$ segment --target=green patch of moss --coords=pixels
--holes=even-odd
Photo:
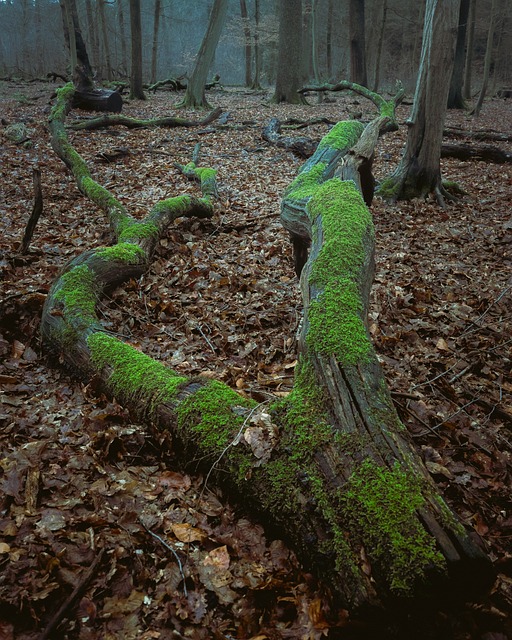
[[[376,194],[381,197],[385,200],[392,200],[396,199],[399,193],[400,189],[400,185],[398,181],[391,176],[383,180],[379,184],[376,189]]]
[[[136,241],[158,235],[158,227],[154,224],[150,222],[139,222],[129,218],[125,218],[120,221],[119,226],[119,235],[118,239],[119,243],[123,243]]]
[[[113,260],[123,262],[130,264],[137,264],[143,262],[145,257],[145,252],[140,246],[130,243],[122,242],[110,247],[101,248],[96,251],[96,255],[105,260]]]
[[[75,91],[74,85],[71,83],[67,83],[67,84],[56,90],[57,99],[56,103],[52,109],[50,115],[50,121],[54,120],[62,122],[64,119]]]
[[[372,460],[366,460],[352,475],[343,490],[341,498],[342,507],[353,536],[361,541],[369,555],[370,562],[375,565],[373,569],[388,577],[390,591],[405,596],[411,593],[416,583],[426,580],[429,573],[433,571],[446,572],[446,566],[444,558],[436,548],[435,541],[422,526],[416,512],[424,506],[425,500],[421,492],[420,483],[412,477],[410,473],[402,469],[397,462],[391,470],[376,465]]]
[[[308,214],[314,225],[321,224],[324,238],[322,249],[314,263],[310,276],[310,284],[321,291],[311,302],[308,311],[309,330],[306,340],[310,347],[326,356],[334,355],[345,365],[353,365],[368,358],[372,350],[363,319],[363,306],[358,282],[361,277],[365,252],[365,244],[373,235],[373,227],[370,214],[359,192],[352,181],[344,181],[334,178],[320,185],[308,205]]]
[[[287,197],[292,200],[303,200],[311,197],[322,181],[324,172],[328,164],[321,162],[317,162],[310,170],[301,172],[292,182],[286,193]]]
[[[91,354],[92,362],[98,370],[108,367],[112,369],[108,382],[113,394],[133,403],[140,399],[147,403],[150,413],[161,403],[172,400],[178,393],[180,386],[187,382],[186,378],[180,376],[171,369],[137,350],[132,346],[102,332],[97,332],[89,336],[87,341]]]
[[[97,320],[95,310],[97,299],[95,277],[93,272],[89,269],[87,265],[77,265],[61,276],[61,285],[54,298],[63,304],[63,313],[67,322],[71,322],[84,328]]]
[[[289,396],[281,402],[278,410],[287,433],[286,444],[290,449],[290,459],[296,462],[303,462],[309,459],[312,453],[324,444],[331,442],[333,437],[332,427],[328,424],[327,415],[324,410],[325,403],[324,392],[317,384],[313,367],[308,360],[302,358],[297,365],[294,386]]]
[[[85,167],[84,175],[80,176],[76,163],[72,168],[81,191],[97,205],[105,211],[108,211],[112,209],[118,209],[123,210],[122,206],[112,194],[106,189],[100,185],[90,177],[87,167]]]
[[[349,149],[357,143],[364,129],[364,125],[360,121],[351,120],[338,122],[322,139],[319,144],[319,149],[326,147],[342,150],[343,149]]]
[[[157,219],[160,216],[169,212],[172,212],[175,217],[180,217],[180,214],[185,213],[190,207],[191,197],[187,195],[180,195],[182,196],[177,196],[160,201],[153,206],[150,216]]]
[[[233,408],[240,407],[248,410],[255,404],[243,398],[233,390],[221,382],[215,381],[209,381],[181,402],[177,410],[178,418],[178,429],[184,433],[194,433],[200,436],[197,440],[199,447],[210,455],[222,453],[227,445],[234,439],[245,419],[245,410],[238,413]]]
[[[460,195],[468,195],[468,192],[463,189],[457,182],[453,181],[443,180],[442,183],[443,188],[451,194]]]

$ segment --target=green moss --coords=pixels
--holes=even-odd
[[[338,122],[322,139],[319,144],[319,149],[326,147],[342,150],[343,149],[349,149],[357,143],[364,129],[364,125],[358,121],[351,120]]]
[[[65,86],[56,90],[57,98],[56,103],[52,109],[50,115],[50,121],[54,120],[63,122],[75,91],[74,85],[68,82]]]
[[[94,274],[87,265],[83,264],[74,267],[61,276],[60,287],[55,296],[55,299],[63,304],[63,313],[66,321],[74,323],[77,329],[80,327],[85,328],[97,320],[95,309],[97,300],[96,289],[97,287]],[[78,321],[79,327],[76,325]]]
[[[311,301],[308,311],[309,330],[306,339],[309,347],[327,356],[334,355],[343,365],[353,365],[368,358],[373,351],[363,320],[363,307],[358,279],[363,277],[362,271],[364,266],[365,244],[373,235],[373,227],[370,214],[359,192],[352,181],[344,181],[334,178],[320,185],[308,205],[308,214],[314,225],[321,224],[324,240],[322,248],[313,265],[309,282],[314,288],[322,291]]]
[[[342,508],[353,538],[360,540],[369,556],[373,570],[387,577],[390,590],[399,595],[407,596],[416,584],[427,579],[427,574],[433,571],[445,572],[446,568],[445,560],[435,545],[435,541],[422,526],[416,512],[426,504],[418,481],[396,463],[391,471],[378,465],[367,459],[351,476],[341,495]]]
[[[314,194],[319,185],[322,181],[324,172],[328,164],[321,162],[317,162],[310,170],[301,172],[292,182],[286,193],[286,197],[292,200],[301,200],[309,198]]]
[[[140,246],[126,242],[122,242],[112,246],[98,249],[95,254],[105,260],[113,260],[123,262],[130,264],[135,264],[142,263],[145,258],[145,251]]]
[[[391,176],[385,179],[377,186],[376,193],[385,200],[392,200],[396,199],[400,190],[400,183],[396,179]]]
[[[191,197],[187,195],[182,195],[166,199],[159,202],[152,207],[151,217],[156,218],[171,211],[174,217],[180,217],[180,214],[185,213],[190,207]]]
[[[112,369],[108,382],[113,394],[131,402],[135,402],[140,398],[147,402],[150,413],[160,404],[173,399],[179,391],[180,386],[187,382],[186,378],[180,376],[169,368],[139,351],[132,346],[102,332],[97,332],[88,337],[87,341],[91,354],[92,362],[98,370],[108,367]]]
[[[234,408],[250,409],[255,404],[243,398],[233,390],[221,382],[215,381],[209,381],[206,385],[202,386],[180,403],[177,411],[178,415],[178,430],[184,433],[194,433],[200,436],[197,441],[199,447],[210,455],[221,453],[226,447],[234,439],[246,417],[246,411],[235,412]]]
[[[119,226],[119,230],[118,243],[124,243],[149,238],[158,234],[158,229],[157,225],[150,222],[139,222],[129,218],[125,218],[120,221]]]
[[[82,175],[80,175],[77,164],[73,164],[73,170],[80,190],[96,204],[105,211],[108,211],[112,209],[119,209],[124,211],[123,207],[111,193],[91,178],[86,167]]]

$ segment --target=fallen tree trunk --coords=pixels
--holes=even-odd
[[[262,138],[272,144],[290,151],[301,157],[306,158],[310,157],[318,146],[318,142],[304,136],[286,136],[281,133],[281,124],[277,118],[272,118],[262,132]]]
[[[94,83],[91,69],[83,41],[82,42],[82,50],[79,58],[82,62],[74,69],[74,79],[75,91],[73,95],[73,107],[91,111],[101,111],[115,113],[122,112],[123,100],[120,92],[102,88],[97,88]]]
[[[443,501],[407,437],[393,407],[365,325],[373,259],[373,232],[370,216],[356,185],[359,165],[370,157],[379,131],[388,127],[388,116],[379,119],[353,153],[348,154],[363,132],[360,123],[341,124],[322,141],[317,152],[287,191],[283,204],[286,226],[311,238],[311,255],[301,277],[306,312],[300,337],[301,355],[293,392],[268,411],[221,383],[203,378],[186,379],[105,331],[96,317],[95,304],[105,290],[146,270],[159,235],[172,220],[181,215],[211,216],[214,172],[191,163],[182,169],[200,180],[204,197],[180,196],[158,203],[142,222],[135,221],[109,192],[93,181],[83,160],[68,143],[64,123],[72,94],[61,90],[50,120],[53,148],[75,175],[79,189],[105,211],[117,241],[115,245],[92,250],[73,260],[53,285],[43,311],[42,332],[44,340],[77,375],[94,380],[142,419],[172,433],[176,450],[182,452],[184,460],[200,466],[285,535],[305,563],[318,574],[344,604],[354,609],[402,598],[413,600],[458,590],[460,598],[474,597],[488,588],[494,575],[490,563]],[[332,176],[341,157],[347,162],[341,178]]]
[[[171,128],[183,126],[184,127],[205,126],[209,124],[219,117],[222,112],[222,108],[217,108],[210,113],[207,117],[201,120],[188,120],[171,116],[151,119],[139,119],[121,115],[105,115],[90,119],[77,121],[69,124],[68,128],[75,130],[90,130],[112,126],[124,126],[130,129],[160,127],[167,127]]]
[[[480,160],[500,164],[508,163],[512,162],[512,153],[507,152],[491,145],[476,145],[443,143],[441,147],[441,157],[451,157],[463,160]]]

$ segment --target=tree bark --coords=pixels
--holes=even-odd
[[[210,15],[208,26],[198,53],[195,66],[186,91],[185,96],[180,106],[190,108],[197,108],[201,109],[210,107],[205,96],[205,89],[206,79],[215,54],[217,46],[227,13],[228,4],[228,0],[215,0]]]
[[[240,10],[244,36],[244,49],[245,71],[245,87],[251,87],[252,83],[252,57],[251,34],[250,26],[247,9],[246,0],[240,0]]]
[[[476,0],[469,0],[468,30],[466,51],[465,68],[464,78],[463,97],[468,100],[471,99],[471,85],[474,42],[475,22]]]
[[[349,0],[350,48],[350,81],[367,87],[366,43],[365,38],[365,0]]]
[[[161,0],[155,0],[153,32],[152,58],[151,65],[151,82],[152,84],[156,83],[157,71],[158,42],[158,37],[160,20],[161,8]]]
[[[466,39],[470,0],[461,0],[460,4],[458,29],[453,71],[451,80],[447,107],[450,109],[463,109],[466,107],[463,95],[464,69],[464,65],[466,56]]]
[[[512,162],[512,153],[504,151],[494,146],[488,145],[449,144],[445,142],[441,148],[441,157],[452,157],[464,160],[481,160],[498,164],[508,163]]]
[[[456,2],[439,2],[439,0],[427,0],[423,36],[421,59],[412,111],[407,123],[408,133],[405,149],[401,161],[393,174],[381,183],[378,191],[384,198],[392,200],[416,197],[425,197],[430,193],[434,193],[439,203],[444,206],[444,197],[451,197],[442,187],[440,164],[440,155],[443,126],[446,112],[449,87],[453,66],[454,51],[458,20],[458,7]]]
[[[142,78],[143,74],[142,55],[142,36],[141,13],[141,4],[140,0],[130,0],[129,6],[130,10],[131,44],[131,64],[130,87],[130,98],[144,100],[146,99],[143,89],[143,82]]]
[[[41,328],[44,340],[76,374],[91,378],[141,418],[173,433],[173,443],[186,460],[201,461],[206,471],[282,531],[293,544],[303,561],[323,578],[344,605],[354,609],[378,606],[398,599],[406,610],[417,600],[457,591],[460,598],[473,597],[489,588],[494,575],[491,564],[440,497],[395,412],[368,335],[366,317],[373,262],[373,232],[371,218],[358,191],[358,166],[372,156],[379,132],[385,129],[390,115],[382,115],[369,126],[359,141],[364,126],[357,122],[340,123],[327,136],[288,189],[283,200],[284,223],[311,238],[311,255],[300,279],[305,308],[300,340],[300,358],[293,393],[267,411],[220,383],[202,378],[186,379],[102,330],[94,308],[103,291],[130,277],[138,278],[147,267],[160,235],[171,221],[182,215],[211,216],[216,174],[190,163],[183,169],[201,181],[203,198],[181,196],[158,203],[142,222],[133,219],[111,194],[93,181],[83,160],[69,145],[64,126],[70,89],[59,90],[59,102],[50,117],[53,148],[74,174],[80,191],[105,211],[118,244],[89,251],[71,261],[51,288],[43,312]],[[345,160],[338,176],[332,177],[340,158]]]
[[[301,84],[302,50],[302,0],[279,0],[279,36],[277,70],[276,82],[273,102],[280,103],[284,102],[293,104],[304,103],[304,98],[297,92]]]
[[[490,13],[485,55],[484,60],[484,67],[482,85],[477,102],[471,113],[478,117],[486,94],[489,79],[491,64],[493,57],[494,31],[495,28],[497,0],[492,0]]]

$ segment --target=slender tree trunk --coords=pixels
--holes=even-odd
[[[158,36],[160,20],[161,10],[161,0],[155,0],[153,32],[152,58],[151,65],[151,83],[154,84],[157,78],[157,68],[158,46]]]
[[[468,32],[466,52],[465,69],[463,93],[463,97],[467,100],[471,99],[472,72],[474,41],[475,24],[476,0],[469,0]]]
[[[195,66],[192,75],[188,84],[184,99],[180,106],[191,108],[207,108],[209,107],[205,94],[205,86],[209,70],[213,60],[222,29],[226,18],[228,5],[228,0],[215,0],[210,14],[208,26],[198,53]]]
[[[65,40],[69,50],[70,58],[71,75],[72,77],[77,66],[77,54],[76,37],[71,6],[69,0],[60,0],[60,5],[62,10]]]
[[[254,78],[251,87],[254,89],[261,89],[260,79],[261,77],[262,63],[261,48],[259,39],[260,21],[260,0],[254,0],[254,36],[253,40],[254,44]]]
[[[465,109],[465,104],[462,91],[464,78],[464,69],[466,45],[466,39],[470,0],[461,0],[460,6],[456,48],[455,53],[454,66],[452,75],[448,100],[448,109]]]
[[[363,86],[367,86],[367,75],[365,33],[365,0],[350,0],[349,10],[350,36],[350,80]]]
[[[295,104],[305,102],[298,92],[301,84],[301,55],[303,50],[302,45],[302,0],[280,0],[279,7],[279,36],[277,70],[275,90],[273,101],[277,103],[285,102]]]
[[[240,10],[242,22],[244,38],[244,49],[245,71],[245,85],[249,88],[252,84],[252,57],[251,34],[250,26],[247,9],[246,0],[240,0]]]
[[[118,18],[120,31],[121,53],[121,69],[125,78],[128,74],[128,64],[127,41],[127,33],[125,23],[125,15],[122,0],[118,1]]]
[[[379,25],[378,40],[376,50],[375,69],[374,74],[373,91],[378,91],[380,82],[380,71],[381,67],[382,51],[385,28],[387,13],[388,0],[382,0],[382,13]]]
[[[311,55],[314,79],[316,83],[320,83],[319,57],[318,54],[317,29],[318,17],[318,0],[312,0],[311,5]]]
[[[491,9],[491,13],[489,19],[489,24],[487,38],[482,84],[478,100],[472,112],[478,118],[486,93],[489,79],[491,64],[493,57],[494,34],[496,18],[496,14],[497,0],[492,0]]]
[[[90,44],[92,63],[97,70],[100,66],[99,51],[99,45],[98,32],[93,15],[92,4],[91,0],[86,0],[85,4],[88,38]]]
[[[130,5],[131,50],[130,98],[145,100],[145,95],[143,90],[142,73],[142,37],[141,14],[141,0],[130,0]]]
[[[408,122],[408,135],[403,156],[394,174],[380,185],[379,194],[390,199],[420,197],[434,192],[440,204],[444,204],[443,196],[447,195],[442,186],[440,164],[441,146],[448,94],[452,72],[459,11],[458,3],[438,0],[427,0],[420,65],[412,111]]]
[[[104,61],[105,59],[106,76],[108,81],[112,81],[112,67],[109,42],[107,28],[106,13],[105,8],[106,0],[98,0],[98,8],[100,19],[102,38]]]
[[[327,18],[326,33],[326,64],[328,80],[331,81],[333,73],[332,46],[333,34],[333,24],[334,4],[334,0],[328,0]]]

